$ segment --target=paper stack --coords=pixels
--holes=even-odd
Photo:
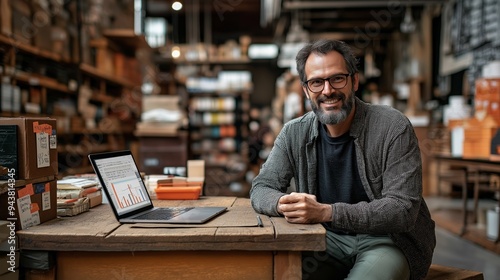
[[[97,181],[92,179],[80,178],[66,178],[57,181],[57,190],[58,208],[74,207],[75,203],[87,201],[89,203],[89,207],[93,207],[102,203],[102,194],[101,187]]]

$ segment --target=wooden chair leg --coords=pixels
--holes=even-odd
[[[479,171],[475,171],[474,175],[475,177],[474,184],[473,189],[474,187],[473,193],[474,191],[474,196],[473,215],[473,223],[476,224],[477,224],[477,218],[479,194],[479,190],[480,186],[479,177],[480,176]]]
[[[463,222],[461,231],[461,235],[465,234],[467,225],[467,213],[468,215],[467,206],[467,189],[468,179],[467,170],[465,170],[464,169],[462,181],[463,179],[462,186],[462,196],[463,210],[462,208],[463,216]]]
[[[500,213],[497,213],[497,219],[498,217],[497,226],[497,236],[495,242],[496,243],[498,243],[500,240]],[[497,194],[499,195],[498,200],[498,204],[497,206],[500,210],[500,189],[497,189]]]

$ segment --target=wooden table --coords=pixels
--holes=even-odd
[[[325,250],[325,229],[320,225],[289,224],[284,218],[262,216],[263,227],[256,226],[256,214],[251,207],[249,199],[230,197],[202,197],[198,200],[175,201],[163,200],[154,202],[160,206],[228,206],[228,212],[215,219],[228,219],[223,215],[241,213],[241,219],[247,219],[250,214],[255,220],[255,226],[231,226],[231,220],[224,226],[213,227],[165,228],[137,228],[132,225],[120,225],[115,219],[109,205],[101,205],[77,216],[60,218],[17,232],[21,250],[56,251],[56,273],[55,278],[60,279],[204,279],[301,279],[301,251]],[[239,219],[233,219],[235,224],[240,223]]]
[[[461,171],[459,179],[462,186],[462,199],[463,203],[462,207],[463,217],[462,234],[464,234],[468,223],[467,218],[467,213],[468,209],[467,202],[468,202],[467,195],[467,186],[469,182],[473,183],[474,200],[473,211],[474,224],[476,222],[479,197],[480,182],[481,174],[485,173],[490,174],[500,174],[500,161],[494,161],[482,158],[467,158],[457,157],[445,154],[436,154],[434,157],[437,162],[437,168],[439,173],[441,163],[456,167]],[[496,186],[491,186],[491,190],[500,191],[500,187],[497,182]],[[441,176],[438,175],[438,189],[441,182]],[[497,243],[500,239],[500,233],[495,241]],[[500,216],[499,218],[499,233],[500,231]],[[499,205],[500,207],[500,200]]]

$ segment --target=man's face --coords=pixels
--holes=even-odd
[[[313,110],[322,124],[337,124],[343,122],[351,113],[354,106],[354,100],[355,92],[358,88],[358,77],[357,73],[349,76],[343,76],[340,74],[349,74],[342,55],[335,50],[325,55],[319,55],[313,52],[306,61],[305,70],[307,80],[311,81],[317,78],[322,79],[333,77],[339,77],[334,78],[329,81],[323,81],[322,90],[314,93],[311,89],[312,84],[303,86],[304,91],[311,104]],[[321,86],[321,82],[319,79],[316,84]],[[340,80],[342,82],[335,83],[336,80]],[[345,87],[342,81],[345,78]]]

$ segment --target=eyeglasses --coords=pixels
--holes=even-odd
[[[352,75],[352,74],[348,73],[350,74],[338,74],[324,79],[322,78],[316,78],[308,80],[305,83],[310,91],[314,93],[319,93],[323,91],[325,85],[325,81],[328,81],[330,85],[333,89],[340,89],[344,88],[347,84],[348,77]]]

